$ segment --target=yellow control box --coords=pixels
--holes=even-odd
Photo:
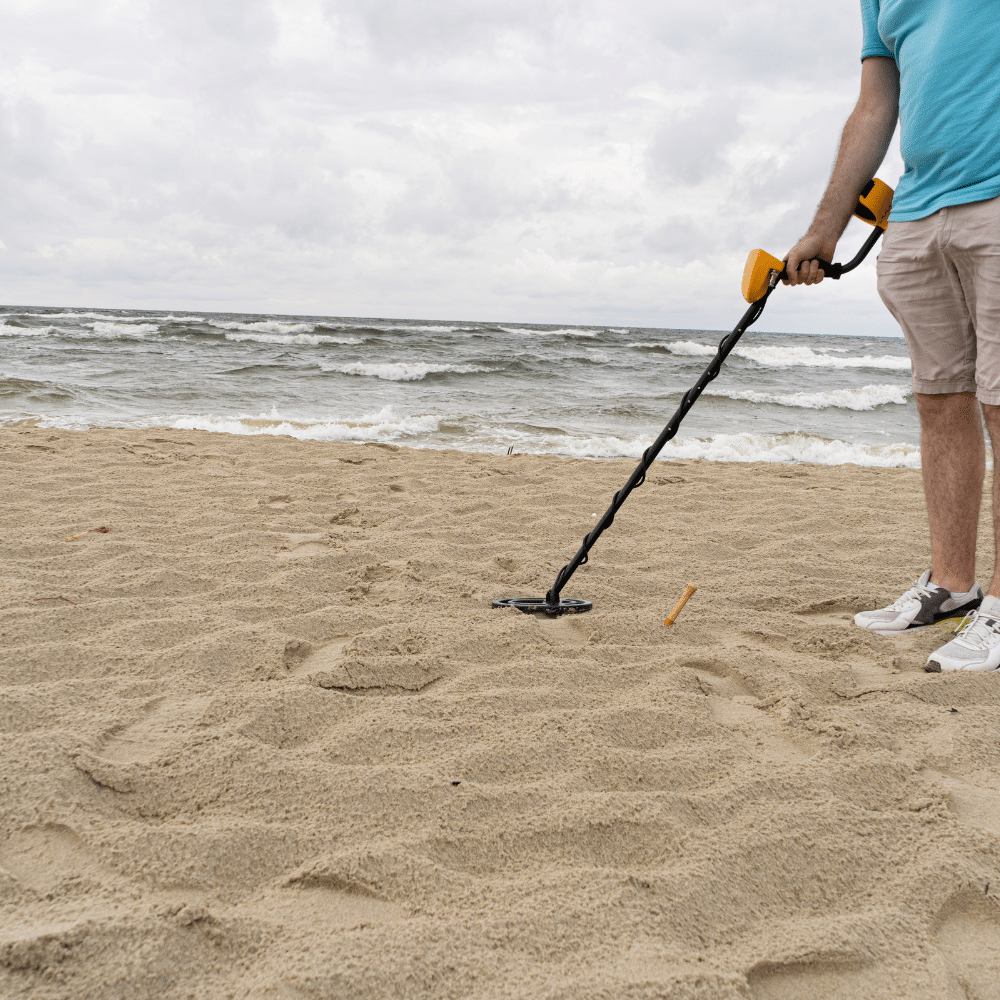
[[[894,190],[878,178],[874,178],[866,184],[859,196],[859,200],[853,214],[858,218],[872,225],[884,230],[887,224],[892,205]]]
[[[771,270],[781,273],[785,263],[761,249],[754,249],[748,256],[744,271],[742,282],[742,294],[746,301],[751,303],[755,302],[763,296],[767,290]]]

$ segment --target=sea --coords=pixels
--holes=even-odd
[[[241,435],[282,435],[318,441],[383,442],[410,447],[560,455],[586,458],[639,457],[660,431],[714,354],[725,331],[490,322],[16,307],[0,307],[0,424],[27,422],[52,429],[171,427]],[[750,328],[660,458],[917,467],[920,463],[918,422],[904,341],[889,337],[771,333]]]

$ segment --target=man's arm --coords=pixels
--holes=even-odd
[[[863,61],[859,100],[844,127],[835,165],[827,188],[807,233],[786,255],[788,278],[786,284],[817,284],[824,278],[814,258],[819,257],[832,262],[838,241],[852,215],[860,191],[882,163],[892,138],[898,116],[899,78],[898,68],[894,58],[870,57]]]

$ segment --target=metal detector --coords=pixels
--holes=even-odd
[[[686,392],[674,414],[651,446],[644,451],[640,463],[624,485],[614,496],[610,505],[590,532],[584,537],[581,547],[571,561],[562,568],[544,598],[504,598],[493,602],[493,608],[513,607],[525,613],[551,617],[590,611],[593,605],[590,601],[560,597],[561,591],[579,566],[589,562],[589,552],[600,536],[614,521],[615,516],[633,490],[645,482],[647,471],[666,443],[675,436],[682,421],[708,384],[718,376],[722,365],[744,333],[761,315],[768,299],[780,280],[787,275],[785,263],[760,249],[754,249],[748,256],[742,280],[742,293],[750,307],[733,330],[720,341],[716,354],[696,383]],[[816,258],[824,276],[836,280],[858,266],[866,257],[886,228],[894,191],[880,180],[872,179],[861,190],[854,215],[875,228],[853,259],[846,264],[832,263]]]

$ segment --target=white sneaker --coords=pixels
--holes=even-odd
[[[955,638],[929,656],[925,669],[927,672],[956,671],[995,671],[1000,665],[1000,598],[988,596],[983,599],[979,609],[971,614],[967,623],[963,623]]]
[[[966,616],[977,609],[984,596],[977,582],[968,593],[956,596],[946,589],[929,582],[931,570],[927,570],[915,583],[913,587],[884,609],[862,612],[854,616],[855,626],[886,636],[890,636],[927,627],[943,620]]]

